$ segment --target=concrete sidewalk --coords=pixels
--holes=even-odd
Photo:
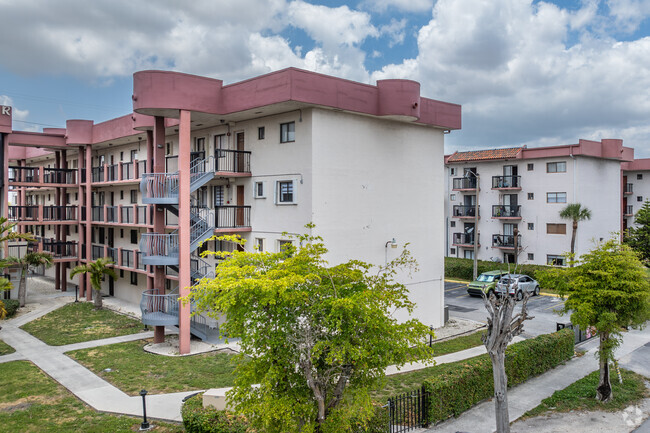
[[[509,413],[511,422],[516,420],[529,410],[539,405],[542,400],[550,396],[556,391],[564,388],[592,372],[598,369],[598,362],[595,356],[598,344],[597,338],[585,343],[580,346],[588,351],[583,356],[575,358],[560,366],[544,374],[508,390]],[[494,401],[486,401],[475,406],[458,417],[448,420],[421,432],[440,432],[491,433],[495,431]],[[620,361],[621,366],[636,371],[634,364],[625,362],[638,350],[643,349],[650,340],[650,330],[646,329],[639,331],[631,331],[626,333],[622,344],[616,351],[616,356]],[[642,371],[637,371],[642,375]]]

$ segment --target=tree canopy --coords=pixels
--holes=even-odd
[[[269,432],[344,432],[368,420],[373,410],[369,392],[384,376],[384,369],[391,364],[402,365],[412,359],[429,360],[433,355],[426,343],[430,330],[416,319],[400,323],[391,315],[397,309],[413,310],[406,286],[394,280],[397,270],[413,270],[416,264],[406,248],[397,259],[378,269],[363,261],[353,260],[331,267],[323,258],[327,251],[321,238],[304,235],[297,238],[300,248],[290,245],[280,253],[235,251],[217,267],[215,279],[203,279],[191,292],[199,310],[218,318],[222,313],[228,321],[219,329],[226,338],[239,338],[242,356],[249,361],[240,363],[237,369],[236,385],[229,398],[239,412],[247,416],[255,426]],[[220,240],[238,241],[234,237],[222,236]]]
[[[94,305],[96,309],[100,309],[103,307],[101,293],[101,283],[105,274],[114,279],[118,279],[114,270],[110,267],[108,267],[114,263],[111,258],[102,257],[94,261],[79,265],[72,269],[70,276],[71,278],[80,273],[86,273],[90,274],[90,280],[94,293]]]
[[[609,362],[614,360],[614,352],[621,340],[623,327],[642,327],[650,317],[650,283],[646,277],[645,270],[636,253],[627,246],[612,238],[581,257],[577,267],[571,268],[554,268],[539,274],[538,279],[542,286],[555,287],[561,296],[566,297],[562,312],[570,314],[572,323],[577,324],[583,329],[593,326],[598,332],[600,340],[599,355],[601,363],[601,379],[598,395],[601,400],[609,400],[611,396],[611,386],[609,386]]]
[[[650,262],[650,200],[646,200],[643,206],[636,214],[634,222],[637,226],[629,228],[624,241],[632,248],[637,251],[646,264]]]

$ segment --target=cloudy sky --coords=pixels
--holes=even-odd
[[[0,0],[0,103],[14,105],[14,129],[37,130],[45,126],[64,127],[66,119],[83,118],[99,122],[131,112],[132,72],[143,69],[168,69],[220,78],[229,83],[290,66],[303,68],[368,83],[385,78],[407,78],[421,82],[423,96],[463,104],[463,129],[446,136],[446,151],[524,145],[532,146],[574,143],[579,139],[622,138],[626,145],[635,147],[637,158],[650,156],[650,0],[227,0],[19,0]]]

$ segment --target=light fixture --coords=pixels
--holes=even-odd
[[[392,240],[387,241],[385,245],[385,248],[389,247],[387,246],[390,245],[391,247],[392,248],[397,248],[398,245],[396,239],[394,238],[392,238]]]

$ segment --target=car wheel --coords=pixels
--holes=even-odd
[[[538,286],[536,286],[534,290],[534,296],[539,296],[540,292],[540,287]]]
[[[523,293],[520,289],[516,294],[516,299],[517,301],[521,301],[523,298]]]

